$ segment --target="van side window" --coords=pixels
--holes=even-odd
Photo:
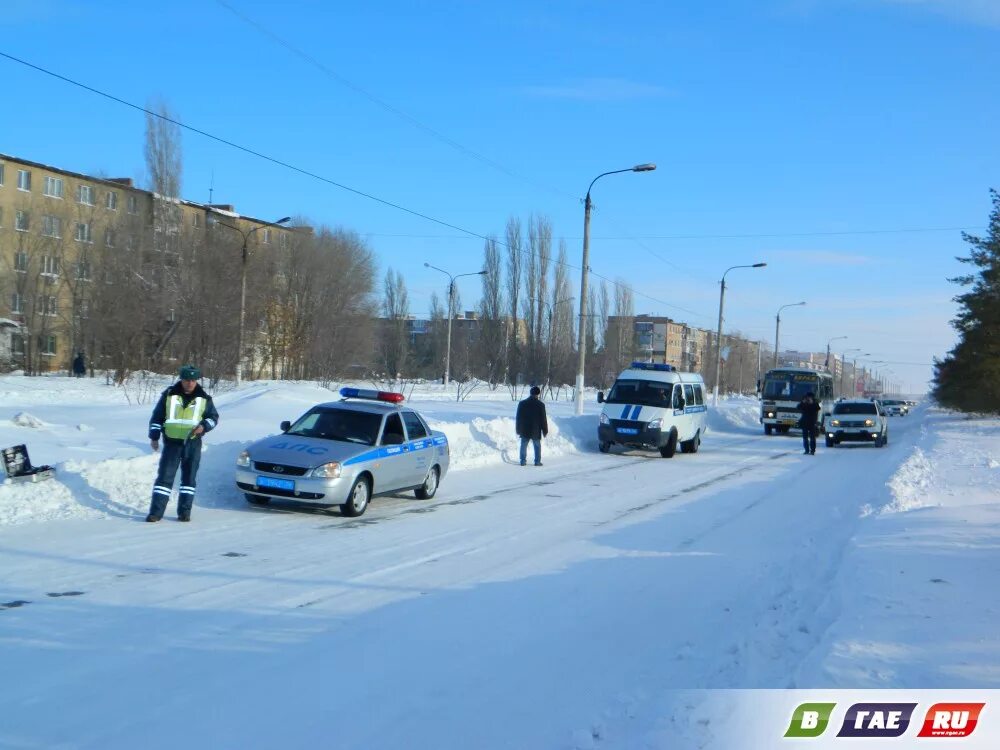
[[[681,401],[682,403],[682,386],[678,384],[674,386],[673,397],[673,408],[678,409],[682,408]]]
[[[703,405],[703,392],[702,387],[699,383],[694,386],[695,400],[695,405]]]
[[[686,384],[684,387],[685,398],[686,406],[694,406],[695,404],[694,389],[692,385]]]

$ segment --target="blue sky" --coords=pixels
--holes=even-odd
[[[184,122],[341,183],[480,234],[502,233],[508,216],[547,215],[576,268],[580,262],[584,192],[596,174],[652,160],[657,172],[608,176],[595,185],[591,266],[597,274],[626,280],[636,291],[636,312],[653,312],[714,329],[721,272],[731,265],[767,260],[769,268],[729,274],[725,327],[773,342],[776,307],[803,299],[809,302],[782,315],[782,346],[821,351],[832,336],[849,336],[836,347],[858,347],[889,364],[895,380],[921,388],[930,375],[929,361],[952,345],[954,256],[967,253],[957,228],[983,228],[989,211],[988,188],[999,187],[1000,4],[989,0],[745,0],[717,3],[665,2],[423,2],[347,3],[190,0],[161,3],[6,0],[0,50],[140,105],[162,96]],[[185,133],[183,196],[232,203],[243,213],[266,218],[294,214],[355,230],[368,238],[382,265],[403,271],[410,289],[413,313],[422,314],[444,277],[423,267],[426,260],[458,274],[480,268],[483,241],[371,201],[193,134]],[[78,171],[143,178],[143,115],[0,58],[10,109],[0,125],[0,151]],[[479,298],[474,280],[461,288],[466,307]]]

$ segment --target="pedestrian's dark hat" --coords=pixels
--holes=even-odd
[[[811,398],[815,397],[815,396],[814,392],[810,391],[806,393],[806,397],[810,397]]]
[[[180,368],[179,375],[182,380],[197,380],[201,378],[201,373],[198,368],[190,364],[186,364]]]
[[[539,387],[537,386],[532,386],[530,390],[530,395],[535,396],[536,396],[540,395],[541,391]]]

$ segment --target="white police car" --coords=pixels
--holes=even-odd
[[[598,392],[598,401],[604,404],[598,428],[598,445],[601,452],[607,453],[616,444],[632,447],[657,449],[664,458],[671,458],[679,445],[683,453],[696,453],[707,428],[707,408],[704,383],[701,375],[676,371],[672,365],[654,363],[634,362],[621,373],[606,397],[603,392]]]
[[[340,506],[346,516],[361,516],[373,496],[412,490],[420,500],[432,498],[449,467],[449,448],[446,436],[441,432],[431,430],[419,413],[401,406],[403,394],[353,388],[341,388],[342,401],[317,404],[293,423],[281,422],[281,434],[256,441],[237,457],[236,483],[251,504],[262,504],[278,499]]]

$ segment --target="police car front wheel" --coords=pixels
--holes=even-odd
[[[356,480],[348,496],[347,502],[340,506],[342,513],[347,516],[352,517],[356,517],[362,515],[368,506],[371,494],[371,489],[368,481],[366,477],[362,476]]]

